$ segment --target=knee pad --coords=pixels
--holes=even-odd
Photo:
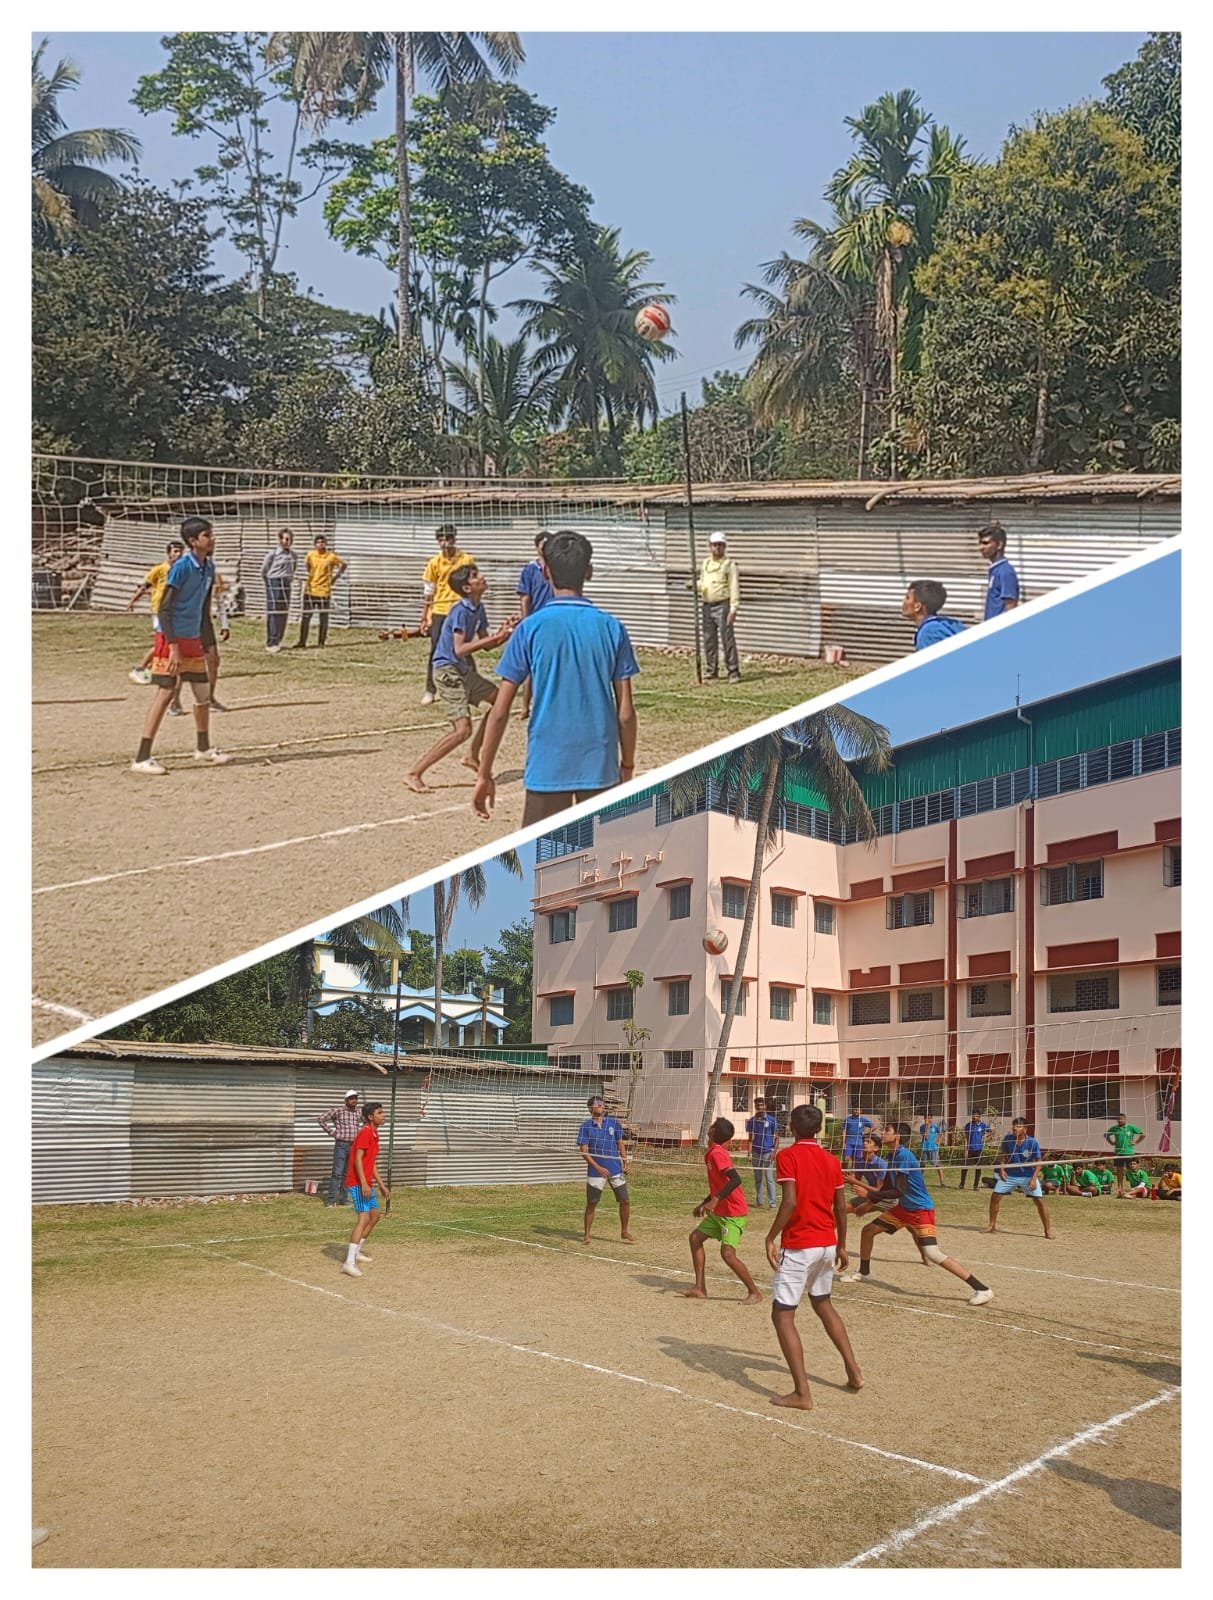
[[[941,1265],[948,1259],[945,1252],[934,1242],[922,1245],[922,1254],[930,1262]]]
[[[200,706],[209,705],[210,701],[210,688],[209,681],[191,681],[190,685],[195,703]]]

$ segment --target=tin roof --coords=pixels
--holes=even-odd
[[[326,1070],[372,1070],[386,1076],[390,1070],[380,1055],[365,1052],[339,1051],[297,1047],[251,1046],[223,1042],[191,1043],[127,1040],[101,1037],[79,1042],[60,1052],[58,1059],[85,1057],[120,1060],[136,1059],[191,1062],[229,1066],[262,1066],[278,1064]],[[445,1054],[440,1056],[402,1051],[399,1060],[400,1071],[427,1073],[439,1068],[472,1074],[587,1078],[587,1073],[545,1066],[530,1066],[506,1060]]]

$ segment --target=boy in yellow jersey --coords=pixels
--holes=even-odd
[[[319,534],[315,537],[313,550],[306,556],[306,580],[300,624],[300,636],[294,648],[306,649],[312,613],[317,613],[319,620],[318,647],[324,647],[327,640],[331,599],[334,583],[347,569],[347,564],[333,551],[329,550],[326,535]]]
[[[460,567],[476,565],[475,557],[459,548],[457,528],[447,523],[436,530],[437,552],[426,564],[423,574],[423,610],[420,623],[422,632],[429,634],[430,646],[426,672],[426,688],[421,701],[423,705],[433,704],[437,696],[434,671],[434,655],[448,616],[460,598],[450,586],[450,575]]]
[[[145,593],[150,593],[150,606],[153,634],[159,631],[159,615],[171,565],[184,554],[184,544],[179,538],[166,543],[166,560],[156,565],[146,573],[144,579],[129,601],[126,609],[129,613]],[[152,681],[150,666],[155,650],[154,640],[138,667],[127,674],[132,682],[148,686]]]

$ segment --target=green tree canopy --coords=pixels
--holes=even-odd
[[[1156,32],[1151,34],[1134,59],[1104,80],[1107,109],[1140,137],[1150,159],[1172,169],[1177,183],[1181,172],[1181,36],[1178,32]]]
[[[48,42],[45,38],[32,55],[32,129],[31,144],[33,240],[36,247],[49,248],[67,243],[76,224],[94,228],[100,220],[100,207],[121,193],[120,181],[100,169],[107,164],[136,161],[142,148],[138,139],[127,130],[107,128],[69,130],[59,104],[61,97],[80,83],[80,70],[70,61],[62,58],[48,75],[41,63]]]
[[[506,1045],[529,1043],[532,1035],[533,927],[529,918],[523,918],[501,929],[496,946],[486,946],[484,953],[485,975],[489,982],[504,991],[504,1013],[510,1019],[505,1038]]]

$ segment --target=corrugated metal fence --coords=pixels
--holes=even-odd
[[[978,525],[997,517],[1008,531],[1008,549],[1028,601],[1180,532],[1179,495],[1101,493],[1095,484],[1090,491],[1044,497],[895,499],[871,507],[853,496],[711,501],[711,490],[697,491],[695,518],[700,559],[712,531],[724,531],[742,575],[742,612],[738,628],[741,650],[816,657],[824,645],[841,645],[854,660],[879,662],[903,656],[910,638],[899,609],[908,580],[929,577],[945,583],[948,613],[970,622],[981,618],[986,570],[974,537]],[[317,532],[325,532],[350,567],[333,592],[333,622],[377,629],[415,623],[421,607],[421,569],[435,549],[434,527],[449,518],[490,580],[489,613],[494,621],[516,607],[516,578],[541,527],[570,527],[587,534],[595,549],[591,598],[623,619],[639,645],[690,647],[694,634],[686,508],[678,503],[555,499],[500,503],[468,496],[457,506],[422,501],[345,503],[336,496],[328,506],[269,500],[214,512],[219,571],[244,589],[246,612],[260,616],[266,603],[259,568],[280,527],[291,526],[301,558]],[[148,567],[158,561],[177,517],[168,509],[107,517],[90,603],[104,610],[123,610]]]
[[[95,1061],[61,1057],[38,1063],[33,1070],[33,1202],[80,1203],[164,1197],[288,1191],[330,1175],[333,1145],[316,1120],[355,1086],[363,1099],[390,1103],[390,1081],[374,1071],[352,1072],[260,1063],[237,1066],[156,1060]],[[543,1075],[497,1077],[438,1067],[428,1074],[409,1073],[398,1078],[393,1155],[394,1180],[412,1186],[569,1182],[582,1178],[585,1166],[573,1143],[589,1091],[599,1080]],[[382,1134],[381,1163],[387,1162],[388,1124]]]

